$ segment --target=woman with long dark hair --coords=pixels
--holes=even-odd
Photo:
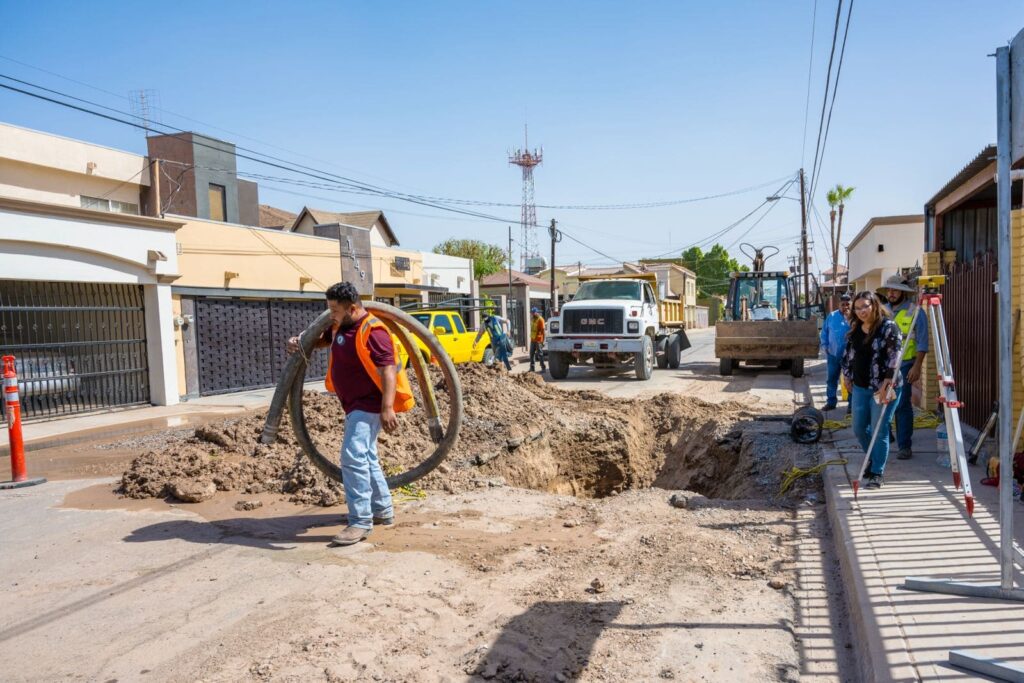
[[[876,438],[869,457],[869,466],[865,473],[865,488],[880,488],[889,452],[888,427],[902,389],[902,377],[898,371],[902,339],[900,329],[874,292],[862,290],[854,298],[846,347],[842,360],[844,382],[850,394],[853,432],[866,452],[870,444],[873,430],[877,427],[883,432]]]

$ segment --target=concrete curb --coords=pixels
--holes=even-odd
[[[894,681],[891,671],[893,667],[899,668],[912,667],[911,656],[904,646],[901,650],[887,650],[882,634],[882,627],[872,606],[872,600],[868,586],[869,581],[880,585],[886,579],[878,573],[876,566],[862,564],[854,550],[853,534],[848,518],[853,509],[840,492],[842,487],[849,487],[846,468],[829,467],[822,470],[828,516],[832,529],[844,587],[844,593],[851,621],[854,654],[860,675],[860,680],[882,682]],[[824,461],[842,457],[832,444],[822,444]],[[893,623],[898,623],[898,618],[889,605]]]

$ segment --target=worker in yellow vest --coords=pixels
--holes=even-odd
[[[326,296],[333,324],[317,343],[318,347],[330,347],[326,388],[335,392],[345,411],[344,434],[340,457],[347,509],[347,526],[332,539],[331,545],[344,546],[355,544],[368,536],[374,525],[386,526],[395,523],[392,499],[378,456],[377,438],[381,429],[389,433],[398,429],[397,413],[411,410],[415,404],[409,380],[404,370],[398,367],[398,359],[390,331],[363,307],[357,290],[350,282],[340,282],[327,289]],[[287,350],[291,354],[299,350],[299,337],[288,339]]]
[[[901,360],[900,370],[904,384],[894,415],[896,429],[897,459],[906,460],[912,458],[912,440],[914,416],[912,402],[912,385],[920,378],[924,359],[929,350],[928,321],[923,310],[918,317],[914,327],[914,333]],[[911,329],[911,325],[918,303],[915,299],[916,290],[899,274],[890,277],[877,292],[887,300],[890,311],[903,336],[907,336]]]

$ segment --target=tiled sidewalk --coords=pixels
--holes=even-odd
[[[863,453],[849,428],[828,435],[826,458],[847,458],[846,473],[841,466],[826,468],[825,481],[830,515],[844,576],[862,678],[877,681],[913,681],[988,680],[949,665],[949,650],[968,650],[1004,660],[1024,670],[1024,603],[910,591],[902,587],[906,577],[952,578],[960,581],[998,583],[997,489],[979,484],[984,474],[981,465],[969,468],[977,504],[973,519],[966,517],[962,493],[954,490],[949,469],[937,466],[934,429],[918,430],[914,438],[914,459],[905,461],[890,458],[882,490],[861,490],[856,501],[849,481],[858,471]],[[1024,504],[1014,503],[1015,535],[1019,543],[1024,541]],[[824,403],[820,376],[810,378],[816,405]],[[1024,586],[1024,577],[1017,567],[1018,586]]]

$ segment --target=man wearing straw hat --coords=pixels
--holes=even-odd
[[[928,321],[923,311],[918,316],[914,328],[913,338],[908,342],[906,350],[901,360],[900,370],[904,383],[904,389],[900,395],[894,415],[897,445],[897,459],[906,460],[912,458],[912,438],[914,417],[912,403],[912,386],[921,376],[923,361],[929,350]],[[905,338],[910,331],[915,311],[918,307],[915,297],[916,290],[899,274],[889,277],[877,293],[887,301],[894,320]]]

